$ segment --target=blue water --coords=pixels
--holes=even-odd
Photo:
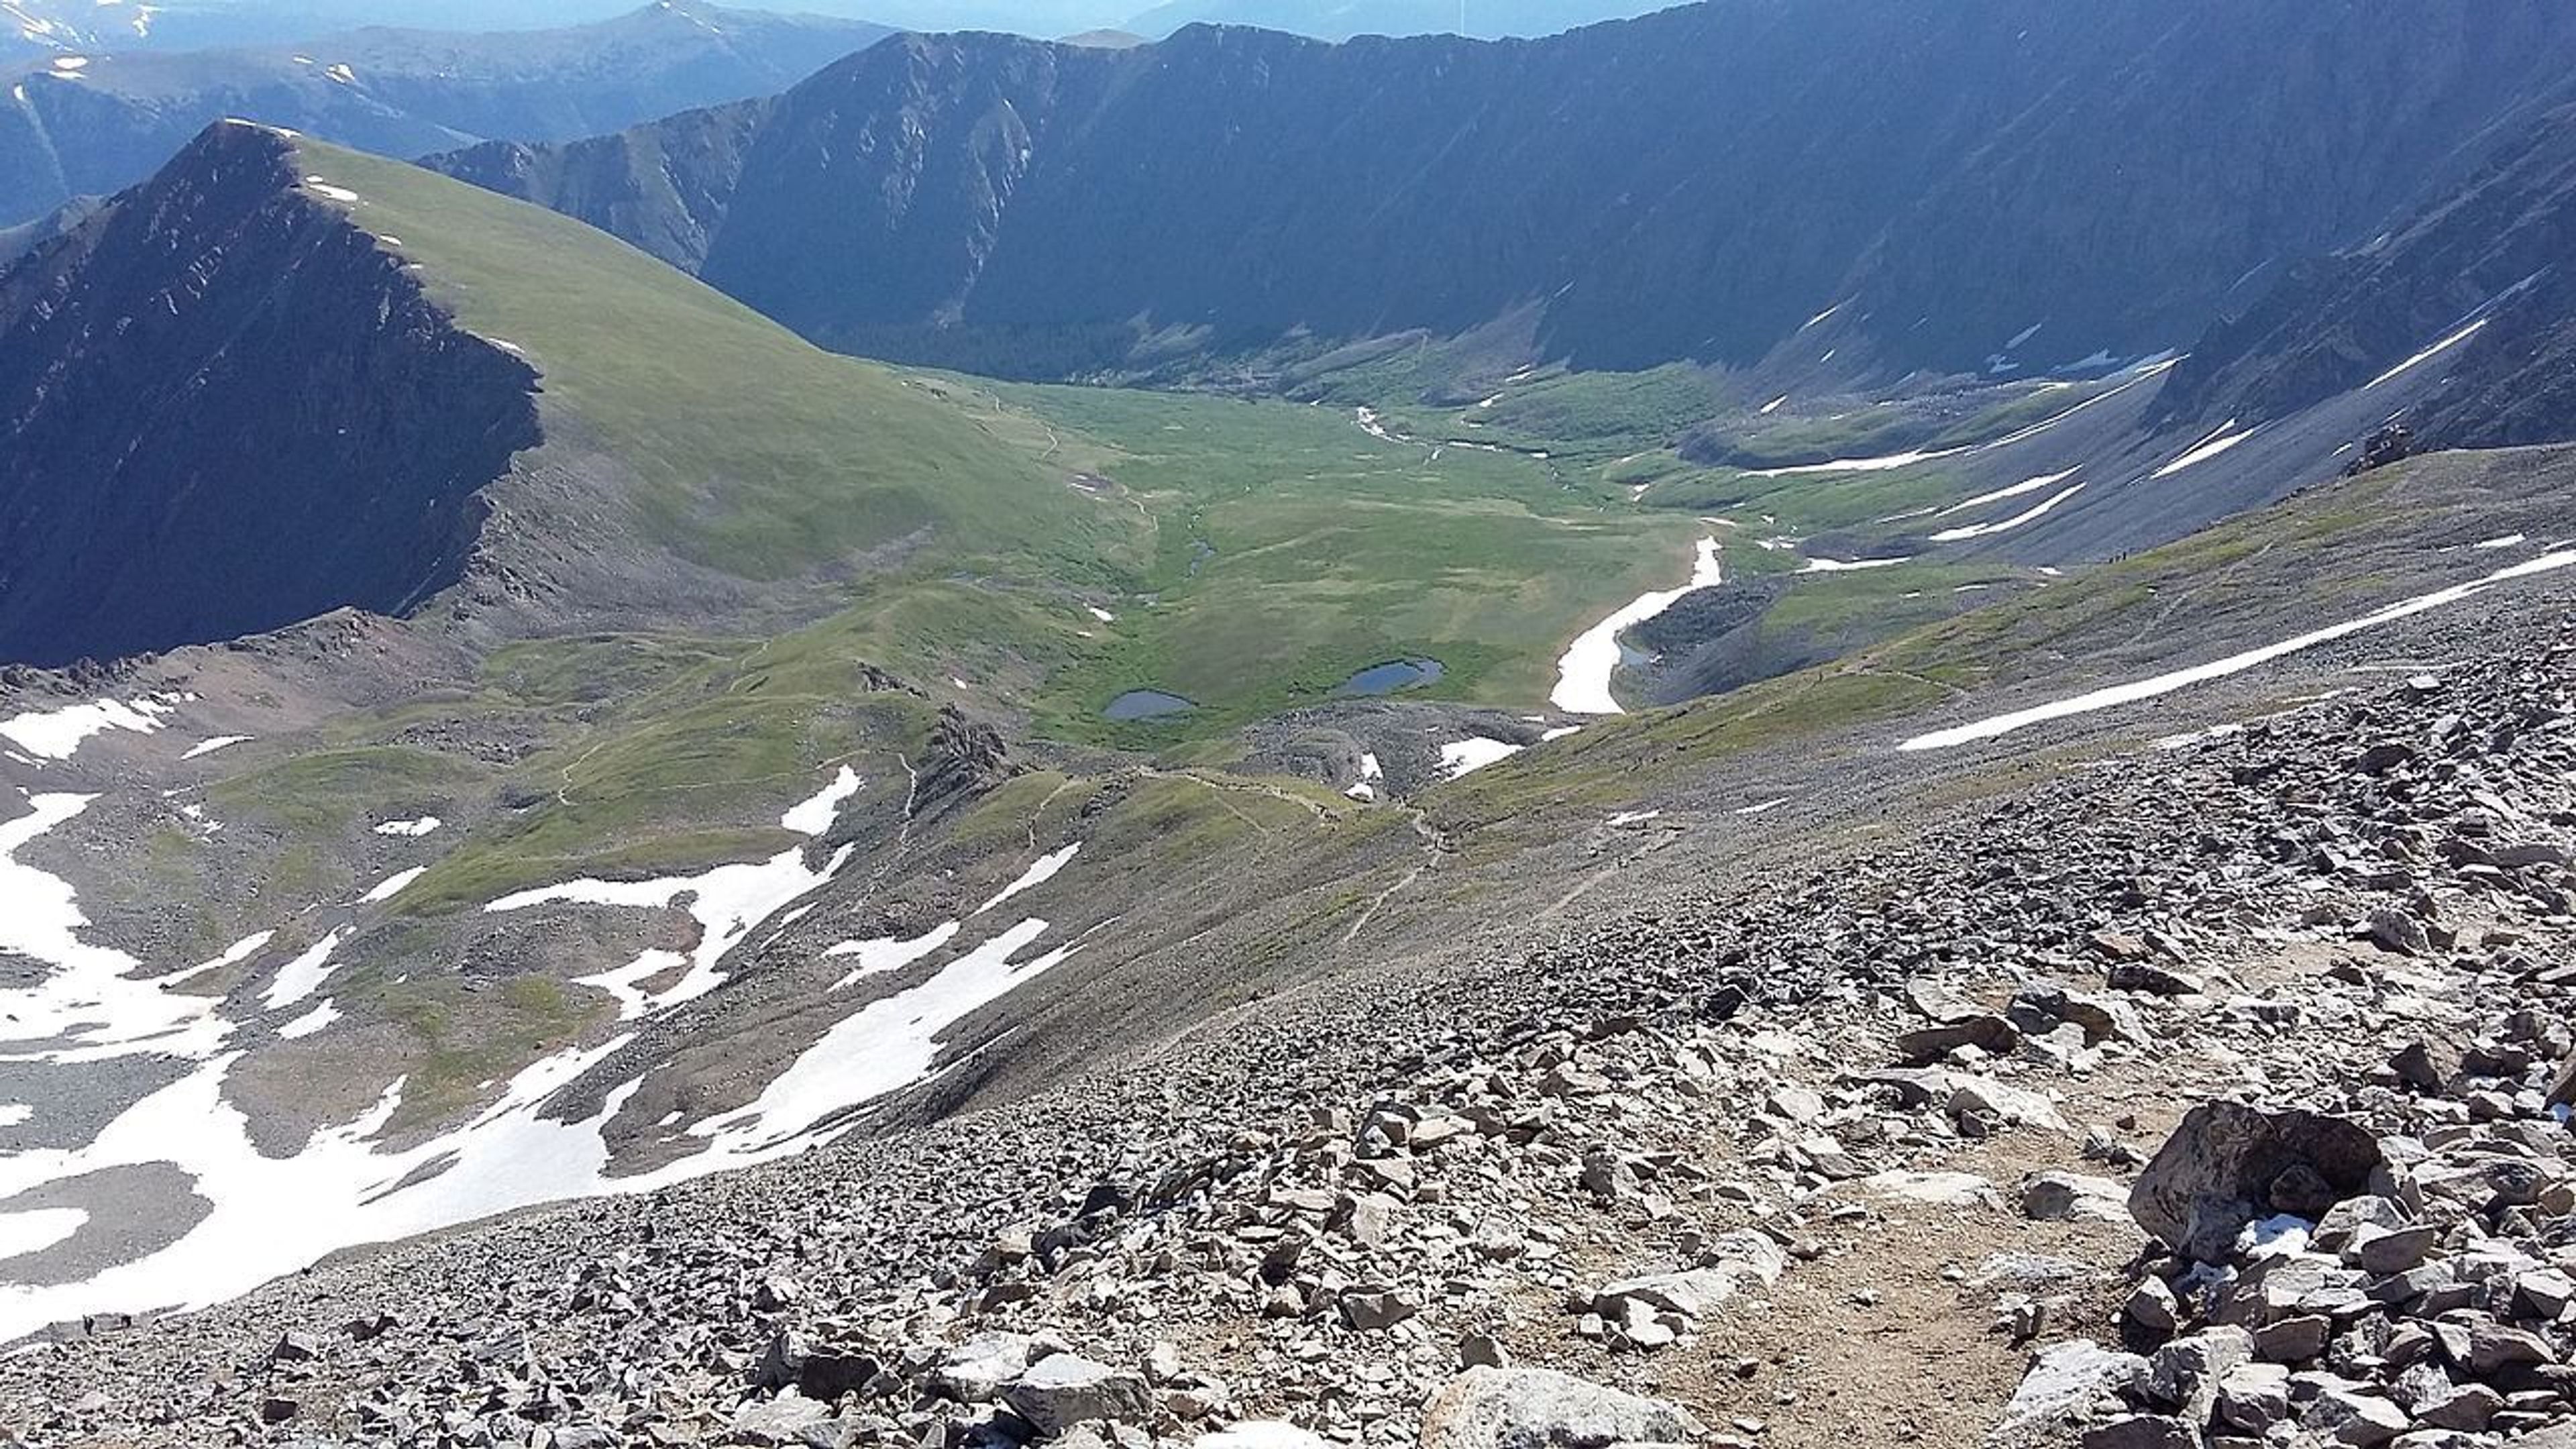
[[[1112,700],[1103,710],[1104,717],[1113,721],[1127,722],[1165,717],[1197,709],[1196,703],[1189,699],[1158,690],[1142,689],[1127,692]]]
[[[1442,676],[1444,669],[1439,661],[1428,658],[1390,661],[1371,666],[1352,675],[1341,688],[1340,692],[1374,696],[1388,694],[1436,680]]]

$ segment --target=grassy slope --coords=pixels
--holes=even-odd
[[[1607,720],[1445,787],[1429,802],[1434,816],[1452,830],[1488,829],[1489,847],[1544,831],[1567,806],[1590,812],[1690,778],[1719,758],[1762,746],[1813,738],[1819,750],[1848,752],[1870,746],[1855,731],[1932,708],[1961,694],[2044,681],[2054,696],[2223,656],[2486,574],[2517,556],[2475,553],[2466,544],[2518,531],[2545,538],[2566,531],[2565,479],[2576,466],[2576,451],[2528,448],[2503,453],[2433,455],[2315,489],[2160,547],[1900,635],[1832,663],[1674,709]],[[1875,587],[1905,571],[1839,576]]]
[[[1637,512],[1592,490],[1567,487],[1542,463],[1518,456],[1386,441],[1368,436],[1345,409],[1080,388],[1007,387],[1007,402],[1096,441],[1105,450],[1088,461],[1157,521],[1157,549],[1112,605],[1117,621],[1093,625],[1079,657],[1036,698],[1041,724],[1060,735],[1129,743],[1208,732],[1327,696],[1355,670],[1396,657],[1430,655],[1450,671],[1428,694],[1515,707],[1539,706],[1553,683],[1554,660],[1577,631],[1639,593],[1686,577],[1696,521]],[[1151,686],[1193,698],[1206,707],[1182,726],[1110,728],[1096,719],[1099,706],[1126,689]]]
[[[422,266],[424,283],[471,331],[513,344],[543,373],[547,409],[571,414],[638,475],[631,501],[647,536],[687,558],[749,579],[775,579],[839,563],[931,528],[949,557],[999,556],[1034,574],[1086,569],[1130,545],[1133,521],[1091,505],[1026,450],[1001,442],[886,368],[823,352],[720,294],[579,222],[393,161],[299,141],[302,168],[359,196],[348,208],[364,228],[400,239],[399,253]]]

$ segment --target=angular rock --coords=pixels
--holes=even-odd
[[[2021,1205],[2026,1216],[2041,1221],[2066,1221],[2078,1218],[2125,1224],[2132,1222],[2126,1203],[2127,1189],[2108,1179],[2058,1171],[2042,1171],[2026,1177],[2021,1186]]]
[[[1056,1436],[1075,1424],[1101,1420],[1140,1424],[1151,1417],[1154,1399],[1144,1376],[1136,1371],[1112,1367],[1074,1354],[1057,1353],[1040,1360],[1001,1390],[1002,1401],[1046,1437]]]
[[[2191,1110],[2152,1159],[2129,1194],[2129,1208],[2140,1225],[2169,1246],[2200,1262],[2223,1262],[2245,1224],[2280,1208],[2282,1197],[2308,1198],[2319,1184],[2329,1193],[2348,1196],[2364,1191],[2384,1158],[2370,1131],[2345,1119],[2298,1109],[2270,1111],[2228,1102],[2209,1102]]]
[[[1998,1441],[2042,1437],[2052,1427],[2080,1420],[2094,1404],[2144,1379],[2147,1360],[2088,1340],[2070,1340],[2047,1347],[2037,1355],[2008,1402],[1993,1435]]]
[[[2126,1414],[2107,1419],[2086,1429],[2079,1440],[2083,1449],[2199,1449],[2200,1438],[2191,1425],[2178,1417],[2156,1414]]]
[[[2328,1442],[2360,1449],[2374,1449],[2406,1431],[2413,1422],[2404,1411],[2384,1396],[2356,1388],[2327,1387],[2307,1405],[2301,1416],[2301,1427],[2325,1437]]]
[[[1613,1444],[1675,1444],[1697,1440],[1707,1432],[1704,1425],[1678,1404],[1629,1394],[1550,1370],[1476,1367],[1452,1379],[1435,1394],[1423,1411],[1419,1449],[1606,1449]]]

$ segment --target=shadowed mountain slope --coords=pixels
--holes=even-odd
[[[1591,367],[1637,367],[1682,357],[1747,364],[1801,333],[1879,371],[2035,369],[2184,345],[2283,262],[2343,245],[2437,181],[2463,173],[2491,136],[2561,81],[2576,14],[2540,3],[2419,5],[2391,24],[2360,3],[2050,5],[1992,0],[1935,10],[1886,0],[1713,2],[1537,41],[1359,40],[1337,47],[1266,32],[1190,27],[1157,45],[1112,52],[988,36],[910,37],[843,60],[773,102],[563,147],[481,147],[432,164],[610,228],[831,347],[1026,376],[1148,370],[1180,357],[1534,318],[1533,353]]]

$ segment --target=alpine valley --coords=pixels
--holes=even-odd
[[[2576,8],[2530,0],[1718,0],[1521,39],[1369,36],[1337,9],[1281,21],[1344,40],[1163,18],[1060,42],[666,4],[618,20],[492,34],[378,29],[213,51],[102,42],[111,17],[29,12],[0,130],[0,287],[0,1343],[0,1443],[141,1445],[1608,1449],[1609,1445],[2566,1448],[2576,1428]]]

